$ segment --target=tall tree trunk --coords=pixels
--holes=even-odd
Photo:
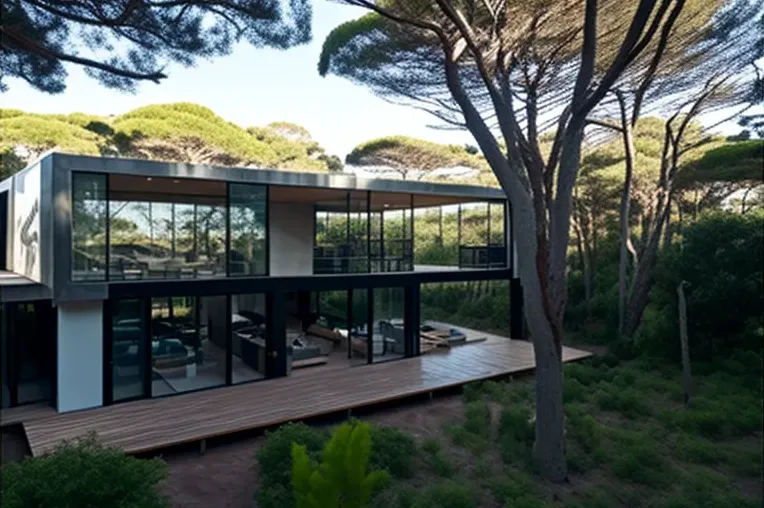
[[[690,399],[692,390],[692,386],[690,362],[687,326],[687,315],[686,300],[684,290],[685,281],[681,281],[677,287],[679,315],[679,324],[683,373],[684,404],[688,406]]]
[[[576,246],[583,275],[585,297],[585,302],[587,310],[587,316],[590,316],[591,307],[590,307],[592,294],[591,275],[591,271],[588,248],[584,248],[584,241],[583,228],[578,216],[580,214],[576,213],[576,216],[573,221],[574,228],[576,235]]]
[[[533,453],[535,461],[543,478],[557,482],[564,481],[567,477],[565,450],[563,402],[562,394],[563,384],[561,343],[562,336],[556,336],[554,329],[562,331],[562,322],[552,323],[544,307],[544,299],[549,297],[550,288],[548,282],[540,280],[537,262],[546,262],[546,257],[538,255],[535,226],[532,207],[527,196],[523,207],[519,199],[511,197],[513,205],[513,223],[518,250],[518,269],[523,289],[523,301],[527,325],[530,333],[534,349],[536,365],[536,432]]]
[[[627,287],[630,232],[629,222],[630,216],[630,197],[635,158],[635,151],[631,123],[627,117],[625,103],[620,94],[618,94],[621,112],[621,124],[625,155],[625,178],[622,191],[619,215],[620,246],[619,253],[619,276],[618,280],[619,290],[619,316],[618,327],[619,335],[623,335],[624,331],[626,310],[628,303],[628,291]]]
[[[628,299],[624,331],[625,336],[632,337],[640,324],[642,315],[648,302],[649,292],[652,286],[653,271],[658,259],[659,245],[671,200],[670,196],[657,215],[658,219],[643,250],[641,258],[635,269]]]

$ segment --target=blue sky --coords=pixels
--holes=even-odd
[[[365,10],[325,0],[315,0],[314,4],[313,43],[284,51],[254,48],[246,44],[239,44],[231,55],[211,61],[199,61],[196,67],[168,66],[168,77],[159,84],[143,83],[136,94],[127,94],[104,88],[75,66],[68,66],[69,75],[66,92],[56,95],[40,93],[18,79],[8,79],[10,90],[0,97],[3,107],[42,113],[67,113],[76,111],[102,115],[117,114],[148,104],[187,101],[207,106],[225,119],[244,126],[261,125],[280,120],[294,122],[306,127],[327,150],[342,157],[359,143],[376,137],[395,134],[409,135],[446,143],[464,143],[472,140],[468,133],[436,130],[428,128],[436,119],[421,111],[391,104],[375,96],[365,88],[333,75],[323,78],[318,75],[317,65],[323,41],[330,31],[341,23],[363,15]]]
[[[343,157],[357,144],[376,137],[397,134],[409,135],[443,143],[474,143],[469,133],[431,129],[427,126],[438,122],[434,117],[415,109],[391,104],[373,95],[366,88],[334,76],[320,77],[316,70],[322,44],[327,34],[339,24],[364,14],[365,10],[325,0],[316,0],[314,4],[313,43],[284,51],[257,49],[241,43],[231,55],[211,61],[201,61],[194,67],[168,66],[169,77],[159,84],[143,83],[136,94],[126,94],[105,88],[75,66],[68,66],[69,75],[66,92],[58,95],[49,95],[36,91],[20,80],[8,79],[9,91],[0,96],[3,107],[42,113],[67,113],[76,111],[101,115],[119,114],[146,104],[187,101],[205,105],[227,120],[244,126],[263,125],[273,121],[289,121],[305,126],[328,151]],[[739,128],[727,124],[725,131],[737,132]]]

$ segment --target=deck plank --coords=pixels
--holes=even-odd
[[[118,447],[129,453],[144,452],[223,435],[395,400],[488,378],[531,370],[535,365],[532,345],[528,342],[506,340],[499,343],[479,343],[454,347],[445,354],[435,354],[366,366],[325,369],[317,366],[314,371],[295,376],[162,398],[119,404],[101,408],[60,414],[25,422],[24,426],[33,456],[52,449],[60,440],[75,438],[94,430],[105,444]],[[563,360],[570,361],[588,357],[590,353],[564,347]]]

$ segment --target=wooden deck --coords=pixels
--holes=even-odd
[[[25,405],[17,407],[4,409],[0,410],[0,427],[5,426],[28,422],[43,418],[50,417],[57,414],[54,408],[49,402]]]
[[[39,455],[50,449],[60,440],[74,438],[94,430],[103,442],[131,453],[145,452],[219,436],[386,402],[457,386],[470,382],[531,370],[535,365],[532,344],[522,341],[511,341],[507,339],[455,347],[449,351],[369,366],[325,369],[315,367],[289,377],[163,398],[126,403],[95,409],[61,414],[25,422],[24,426],[32,454]],[[590,353],[564,347],[564,362],[589,357]]]

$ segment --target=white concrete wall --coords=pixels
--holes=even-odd
[[[103,405],[103,301],[83,301],[79,302],[60,303],[58,307],[58,346],[57,385],[58,392],[57,407],[60,412],[97,407]]]
[[[274,276],[305,275],[311,275],[313,271],[314,209],[312,205],[281,203],[271,203],[269,212],[270,274]]]

